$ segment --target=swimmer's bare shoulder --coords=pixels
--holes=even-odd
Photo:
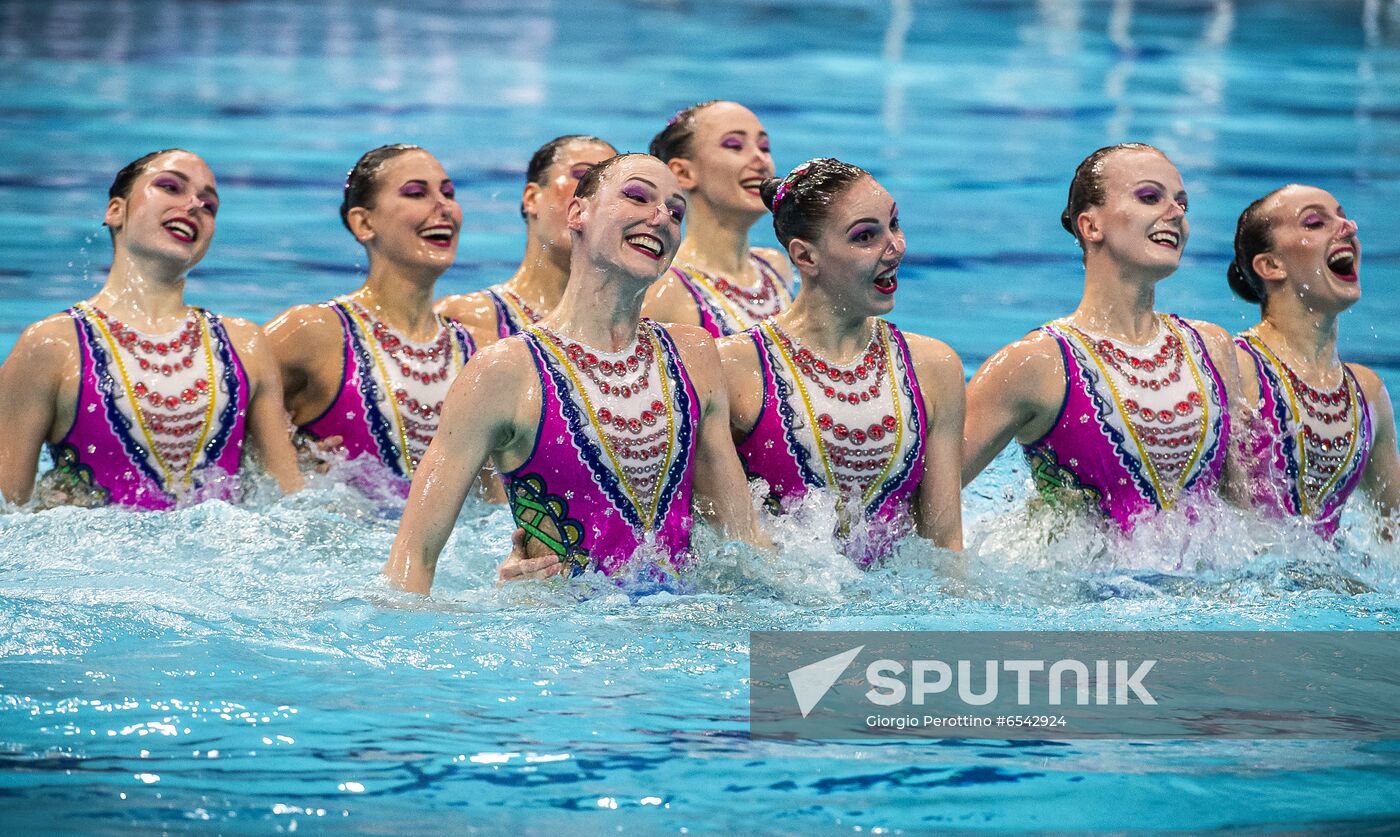
[[[466,327],[479,349],[496,342],[500,339],[497,321],[497,311],[494,303],[484,290],[469,293],[449,295],[436,302],[433,307],[434,312],[441,316],[454,320]]]
[[[1242,415],[1250,406],[1242,374],[1241,353],[1233,338],[1223,327],[1206,321],[1194,320],[1186,320],[1187,324],[1200,334],[1210,358],[1221,376],[1232,411],[1237,415]],[[1252,372],[1253,367],[1251,362],[1249,367]]]
[[[764,398],[764,384],[758,348],[753,339],[747,332],[723,337],[715,342],[720,361],[721,374],[728,394],[730,410],[730,425],[737,441],[744,439],[751,433],[761,412]]]
[[[1041,437],[1053,427],[1066,394],[1066,370],[1059,341],[1043,331],[1037,330],[991,354],[968,383],[964,441],[963,483],[968,484],[1013,438],[1025,444]]]
[[[963,414],[965,371],[961,358],[948,344],[936,338],[914,333],[903,332],[914,365],[915,373],[922,391],[926,407],[932,413],[936,413],[941,405],[946,404],[955,408],[960,420]]]
[[[24,330],[0,368],[0,426],[6,430],[0,437],[0,495],[12,503],[26,503],[32,492],[40,448],[45,441],[58,442],[73,422],[82,365],[73,320],[67,313],[59,313],[32,324]]]
[[[514,335],[493,343],[474,354],[455,379],[444,404],[443,423],[438,432],[458,432],[461,427],[471,426],[473,433],[481,433],[487,450],[502,471],[511,471],[523,464],[534,447],[542,400],[539,374],[533,354],[524,337]]]
[[[663,326],[671,337],[680,353],[681,360],[701,400],[708,405],[711,394],[724,390],[720,359],[715,339],[709,332],[697,325],[667,323]]]
[[[678,277],[675,266],[669,269],[646,291],[642,311],[643,316],[664,323],[675,323],[699,326],[700,316],[694,299]]]
[[[792,266],[785,251],[770,247],[753,247],[752,252],[761,258],[780,275],[784,278],[790,289],[794,282],[792,271]]]
[[[296,423],[305,424],[326,409],[337,394],[344,363],[344,328],[339,316],[328,302],[294,306],[276,317],[263,327],[267,343],[278,365],[287,408]]]
[[[0,401],[13,408],[27,407],[32,409],[41,398],[51,404],[55,415],[54,425],[60,429],[66,428],[71,422],[77,396],[82,365],[77,335],[72,317],[67,312],[60,312],[33,323],[22,332],[2,367],[5,384],[11,390],[1,390]]]

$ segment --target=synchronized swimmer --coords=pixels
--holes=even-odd
[[[1186,189],[1174,164],[1156,148],[1135,142],[1098,149],[1077,167],[1061,222],[1084,253],[1084,294],[1077,308],[994,353],[964,386],[963,365],[949,345],[890,324],[906,245],[895,200],[866,170],[832,158],[813,159],[776,178],[764,125],[740,103],[716,101],[681,110],[651,142],[651,154],[622,154],[601,138],[572,134],[546,142],[531,159],[521,200],[527,247],[516,274],[480,292],[434,300],[435,282],[454,263],[463,215],[451,180],[435,157],[417,146],[387,145],[364,154],[347,177],[340,217],[369,255],[362,287],[321,304],[293,306],[263,328],[185,304],[184,276],[209,250],[219,202],[213,172],[190,151],[164,150],[136,159],[115,176],[103,222],[112,232],[113,265],[99,293],[27,328],[0,370],[0,492],[8,503],[115,505],[156,511],[211,498],[237,499],[248,453],[289,493],[303,485],[293,438],[316,459],[331,452],[369,465],[353,473],[408,498],[384,574],[397,587],[428,594],[439,554],[471,487],[508,504],[519,530],[498,572],[502,581],[595,571],[611,575],[637,560],[663,576],[685,570],[696,517],[763,550],[772,546],[744,483],[762,480],[771,513],[784,514],[817,489],[837,504],[837,540],[858,565],[877,563],[911,532],[947,549],[962,549],[961,492],[1013,438],[1022,446],[1040,492],[1129,533],[1142,519],[1216,495],[1267,516],[1300,517],[1326,540],[1336,539],[1340,510],[1358,487],[1371,498],[1386,538],[1400,506],[1400,464],[1392,402],[1377,374],[1337,356],[1338,316],[1360,299],[1358,228],[1326,190],[1288,184],[1255,201],[1240,215],[1227,284],[1262,313],[1258,324],[1240,334],[1154,310],[1156,284],[1176,271],[1189,236]],[[767,213],[782,250],[751,248],[748,232]],[[55,468],[35,480],[42,445],[48,445]]]

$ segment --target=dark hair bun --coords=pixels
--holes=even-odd
[[[1060,217],[1060,222],[1065,230],[1077,238],[1077,236],[1070,210],[1068,206],[1062,213]]]
[[[1232,260],[1227,269],[1227,281],[1235,294],[1247,302],[1255,304],[1262,303],[1263,297],[1257,284],[1257,280],[1252,281],[1252,277],[1248,277],[1237,261]]]
[[[783,181],[783,178],[777,177],[771,177],[764,180],[759,187],[760,196],[765,206],[771,211],[773,210],[776,194]]]

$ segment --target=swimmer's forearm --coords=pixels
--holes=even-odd
[[[389,583],[402,590],[426,596],[430,593],[435,573],[436,555],[430,559],[420,548],[416,549],[407,543],[401,532],[391,549],[390,556],[382,571]]]

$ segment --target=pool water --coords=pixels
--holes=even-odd
[[[769,561],[709,540],[682,591],[591,580],[495,588],[493,567],[510,540],[506,513],[471,501],[463,511],[429,600],[390,591],[377,577],[400,513],[393,502],[359,495],[328,474],[292,498],[260,486],[243,506],[215,502],[159,515],[70,509],[0,514],[0,826],[5,833],[554,832],[907,833],[946,829],[1385,829],[1400,816],[1400,745],[1349,741],[778,743],[748,739],[748,630],[1284,629],[1395,630],[1400,606],[1400,554],[1352,510],[1344,549],[1327,550],[1302,531],[1219,510],[1195,528],[1169,516],[1123,545],[1082,524],[1059,531],[1028,511],[1025,465],[1008,451],[966,493],[967,565],[913,542],[884,568],[861,574],[822,536],[824,520],[779,523],[785,558]],[[188,284],[192,302],[263,322],[290,304],[321,300],[359,284],[365,259],[335,215],[345,171],[364,150],[389,141],[418,142],[437,154],[457,182],[466,220],[458,263],[440,282],[441,293],[472,290],[508,276],[522,248],[517,202],[528,154],[557,133],[592,132],[637,151],[678,107],[715,96],[743,100],[766,122],[780,169],[828,153],[866,166],[897,196],[910,247],[894,321],[949,341],[972,369],[994,349],[1074,305],[1080,289],[1077,250],[1057,222],[1073,165],[1097,146],[1134,138],[1161,146],[1180,167],[1191,195],[1192,237],[1180,272],[1162,284],[1158,306],[1239,330],[1255,320],[1223,282],[1236,215],[1248,201],[1289,180],[1328,187],[1362,226],[1364,300],[1343,319],[1342,353],[1400,382],[1400,254],[1390,236],[1400,185],[1400,18],[1397,4],[969,2],[466,3],[174,4],[64,0],[0,5],[0,355],[27,324],[97,290],[110,252],[99,222],[111,174],[144,151],[181,144],[205,156],[219,178],[222,205],[215,244]]]

